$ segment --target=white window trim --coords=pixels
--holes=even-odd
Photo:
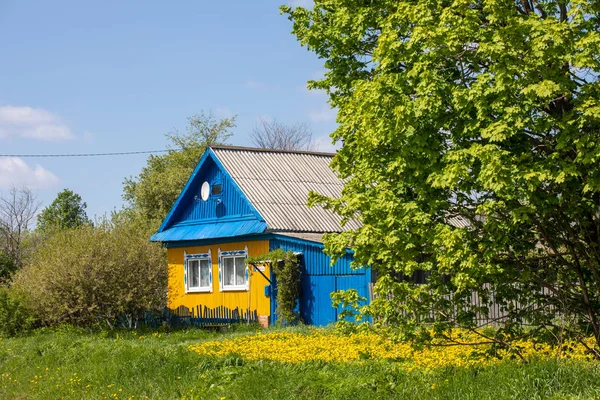
[[[219,251],[218,259],[219,263],[219,281],[220,291],[224,292],[233,291],[249,291],[249,274],[248,267],[249,266],[245,265],[245,273],[246,283],[242,285],[224,285],[224,267],[223,258],[231,258],[244,257],[246,260],[248,256],[248,250],[247,245],[244,250],[230,251],[221,251],[219,247]]]
[[[211,252],[209,249],[208,253],[188,254],[184,251],[184,285],[186,293],[209,293],[213,292],[212,265],[212,259]],[[207,260],[209,268],[209,286],[189,287],[188,270],[188,261],[192,260]]]

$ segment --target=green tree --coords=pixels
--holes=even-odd
[[[381,276],[374,288],[377,296],[369,310],[379,322],[397,325],[405,335],[429,335],[422,323],[436,321],[436,334],[447,334],[449,326],[477,327],[477,312],[485,313],[493,298],[507,313],[496,336],[483,338],[507,346],[509,340],[522,334],[518,322],[528,322],[540,329],[553,329],[579,336],[593,334],[600,345],[600,81],[600,7],[598,1],[510,0],[385,0],[365,2],[352,0],[316,0],[313,10],[283,7],[300,42],[325,60],[325,79],[308,83],[310,87],[327,91],[331,105],[338,108],[338,127],[331,137],[344,143],[332,164],[342,178],[347,179],[341,200],[332,200],[313,194],[311,203],[322,203],[349,218],[359,218],[363,224],[359,230],[327,237],[327,250],[336,253],[346,246],[354,248],[357,265],[372,265]],[[427,285],[416,285],[405,278],[422,269],[430,274]],[[471,306],[471,293],[480,295],[481,307]]]
[[[218,120],[212,113],[201,113],[188,118],[188,126],[185,135],[174,132],[165,134],[169,141],[168,150],[166,154],[158,156],[152,155],[147,159],[147,164],[136,178],[125,178],[123,197],[138,214],[156,228],[164,218],[174,203],[205,150],[207,146],[224,144],[231,135],[230,129],[235,127],[235,117]]]
[[[37,227],[42,231],[46,231],[54,229],[65,229],[78,227],[89,222],[86,212],[87,204],[82,199],[80,195],[68,189],[64,189],[63,191],[59,192],[55,200],[48,207],[44,208],[37,218],[38,222]]]

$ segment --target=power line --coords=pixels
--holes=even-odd
[[[137,151],[125,152],[96,153],[67,154],[0,154],[0,157],[8,157],[31,158],[48,158],[71,157],[86,157],[109,156],[113,156],[132,155],[141,154],[160,153],[170,151],[165,149],[163,150]]]

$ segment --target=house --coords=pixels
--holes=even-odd
[[[281,249],[298,253],[302,266],[301,284],[302,288],[299,309],[303,321],[308,324],[325,325],[336,321],[339,310],[333,308],[330,296],[332,291],[353,288],[368,299],[371,276],[369,269],[351,269],[352,254],[350,250],[332,266],[330,257],[323,253],[322,237],[324,233],[341,231],[340,217],[320,207],[309,208],[306,204],[309,191],[335,197],[340,195],[344,183],[328,168],[334,154],[298,151],[286,151],[224,146],[213,146],[207,149],[168,215],[151,240],[164,243],[168,251],[169,279],[169,308],[202,306],[213,309],[221,306],[231,309],[248,310],[256,313],[263,322],[276,320],[276,304],[277,280],[268,265],[260,268],[248,268],[243,260],[248,257],[260,256],[272,250]],[[359,226],[357,221],[349,221],[344,228],[351,229]]]

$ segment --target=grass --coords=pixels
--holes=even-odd
[[[509,361],[487,367],[454,368],[450,367],[429,371],[421,369],[408,370],[397,362],[372,360],[360,363],[305,362],[290,364],[273,361],[248,361],[233,355],[224,357],[202,356],[188,350],[189,345],[201,341],[249,334],[247,330],[239,329],[224,333],[190,330],[171,333],[147,332],[118,332],[92,334],[73,329],[62,329],[50,331],[40,331],[25,337],[0,340],[0,399],[95,399],[99,398],[204,399],[313,399],[383,399],[390,398],[413,399],[600,399],[600,366],[593,362],[573,361],[539,360],[526,364]]]

